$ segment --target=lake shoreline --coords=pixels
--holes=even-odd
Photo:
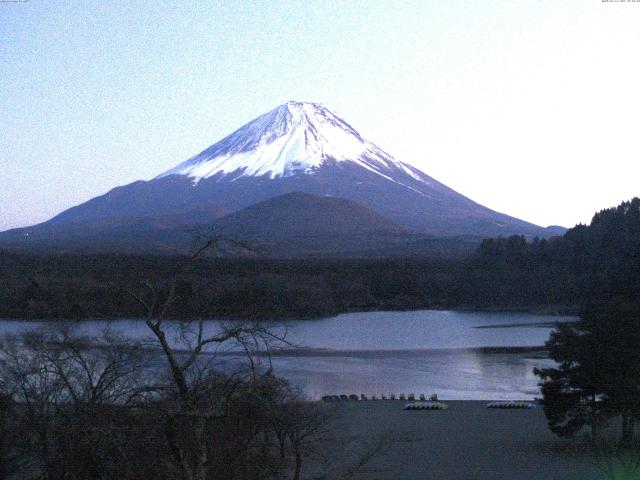
[[[427,310],[444,312],[448,311],[466,313],[526,314],[557,317],[568,316],[576,316],[580,313],[578,307],[564,306],[494,307],[463,305],[465,306],[431,306],[427,305],[413,308],[386,308],[382,305],[356,309],[346,309],[338,311],[326,312],[321,314],[301,315],[298,311],[290,314],[277,316],[267,316],[219,315],[214,318],[208,318],[204,320],[236,321],[240,322],[247,321],[266,322],[309,321],[315,321],[346,314],[380,312],[398,313],[407,312],[418,312]],[[89,321],[128,321],[133,320],[146,321],[146,316],[119,315],[100,317],[60,318],[51,317],[45,318],[27,318],[0,314],[0,322],[5,321],[43,322],[72,321],[80,322]],[[168,316],[164,319],[168,321],[189,322],[200,320],[201,316],[178,317]]]
[[[543,344],[539,346],[517,346],[511,347],[507,346],[489,347],[455,348],[417,349],[405,349],[375,350],[371,349],[355,350],[340,350],[320,348],[305,348],[277,349],[267,353],[261,353],[260,355],[265,356],[269,355],[273,357],[340,357],[373,358],[391,356],[399,357],[412,356],[421,356],[425,354],[435,355],[440,354],[447,355],[464,353],[487,354],[547,354],[547,350]],[[217,352],[217,354],[231,356],[241,354],[241,352]]]

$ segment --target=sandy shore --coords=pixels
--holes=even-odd
[[[574,452],[583,439],[563,440],[549,432],[542,408],[538,406],[529,410],[496,410],[486,408],[486,402],[470,401],[448,401],[449,409],[444,411],[403,411],[404,401],[366,401],[335,403],[336,426],[345,439],[356,436],[360,439],[352,442],[337,440],[335,447],[338,457],[355,453],[365,443],[381,436],[391,438],[384,451],[368,464],[357,478],[378,479],[526,480],[587,480],[603,478],[590,456]]]

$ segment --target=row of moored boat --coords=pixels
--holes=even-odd
[[[427,399],[425,394],[420,394],[417,398],[415,394],[406,394],[403,393],[399,394],[391,394],[388,397],[384,394],[379,396],[373,395],[370,397],[364,394],[355,394],[327,395],[320,398],[325,402],[348,401],[386,400],[421,401],[437,401],[437,395],[432,395]]]
[[[379,397],[375,395],[369,397],[364,394],[351,394],[349,395],[344,394],[340,395],[331,395],[323,396],[322,400],[326,402],[384,400],[407,400],[411,402],[405,405],[405,410],[444,410],[448,408],[448,405],[437,400],[437,395],[431,395],[428,400],[425,394],[420,394],[417,400],[415,394],[400,394],[398,395],[392,394],[388,397],[384,394]],[[496,409],[528,409],[533,408],[535,402],[527,401],[495,401],[487,404],[487,408]]]

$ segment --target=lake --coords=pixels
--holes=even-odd
[[[485,347],[534,347],[544,345],[555,322],[576,321],[575,317],[546,316],[518,313],[486,313],[424,310],[401,312],[370,312],[346,314],[311,322],[291,322],[291,337],[299,344],[312,348],[302,356],[275,357],[274,370],[303,387],[307,394],[316,398],[328,394],[355,393],[375,394],[406,393],[436,393],[442,399],[532,399],[539,395],[538,378],[533,373],[533,368],[553,365],[541,352],[505,352],[497,348],[493,351]]]
[[[371,395],[409,393],[437,393],[441,399],[531,399],[539,395],[538,378],[533,375],[533,368],[553,364],[542,352],[532,349],[509,351],[516,347],[538,347],[543,345],[556,322],[576,321],[576,317],[535,315],[522,313],[489,313],[423,310],[399,312],[363,312],[344,314],[324,319],[286,322],[288,340],[296,347],[281,352],[272,359],[276,373],[289,379],[311,397],[318,398],[323,395],[353,393]],[[112,329],[133,338],[140,339],[148,336],[145,324],[137,320],[117,320],[110,323]],[[36,327],[41,323],[6,320],[0,323],[0,334],[16,333]],[[79,330],[86,333],[96,332],[108,323],[102,319],[81,322]],[[206,328],[213,332],[219,325],[219,321],[207,321]]]

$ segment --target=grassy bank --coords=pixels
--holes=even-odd
[[[378,437],[388,439],[382,452],[367,465],[366,470],[357,478],[398,479],[514,480],[542,480],[551,479],[574,480],[592,480],[604,478],[596,464],[594,457],[586,452],[585,439],[561,440],[548,430],[542,408],[538,407],[528,410],[498,410],[486,408],[486,402],[472,401],[448,401],[449,409],[442,411],[404,411],[404,401],[361,401],[336,404],[336,430],[346,437],[357,436],[362,443]]]

